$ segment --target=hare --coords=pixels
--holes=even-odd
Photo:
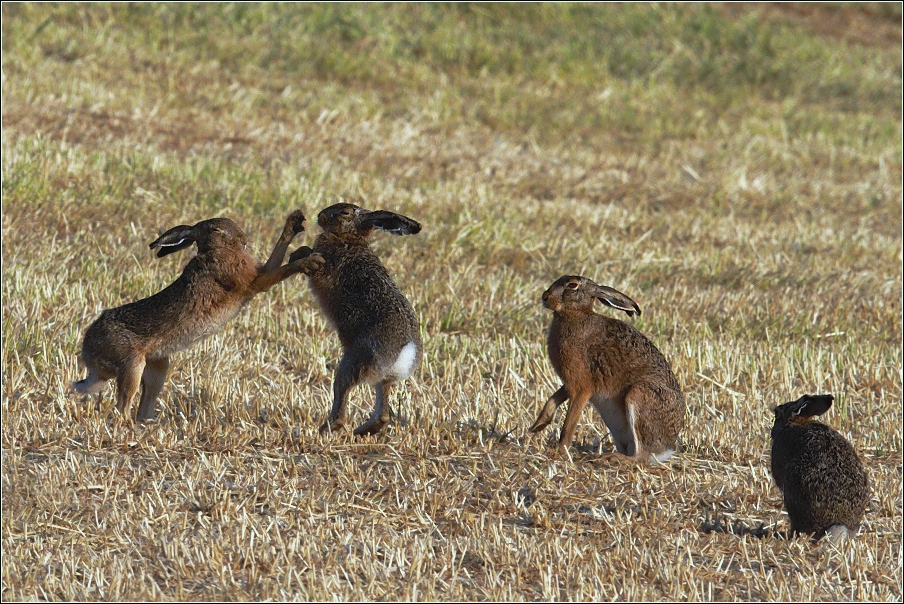
[[[369,247],[368,239],[376,228],[394,234],[418,234],[422,226],[410,218],[387,211],[369,211],[348,203],[339,203],[322,210],[318,216],[318,223],[323,232],[316,239],[313,252],[324,258],[323,268],[308,273],[309,283],[322,311],[338,334],[344,352],[335,373],[333,385],[333,405],[327,420],[321,425],[320,432],[340,430],[346,424],[348,395],[352,388],[363,382],[373,384],[375,391],[375,407],[369,419],[353,431],[355,435],[376,434],[388,423],[391,411],[389,399],[393,384],[407,378],[421,361],[422,349],[418,321],[409,302],[393,281],[385,267]],[[289,260],[311,252],[307,247],[294,251]]]
[[[86,378],[73,384],[75,391],[85,394],[100,393],[106,381],[115,378],[117,407],[124,413],[140,386],[142,390],[136,418],[140,422],[155,417],[156,400],[165,382],[171,355],[220,330],[255,295],[296,273],[309,271],[323,261],[315,255],[281,266],[292,237],[304,230],[305,217],[301,211],[294,211],[289,217],[268,261],[262,266],[244,250],[248,239],[235,223],[225,218],[208,219],[192,226],[182,225],[170,229],[150,244],[150,249],[158,249],[157,257],[162,257],[197,244],[198,253],[185,267],[177,280],[161,291],[147,298],[105,311],[88,327],[83,341],[81,358],[89,373]]]
[[[653,458],[663,462],[674,453],[678,436],[684,426],[685,406],[684,397],[667,360],[651,341],[633,327],[621,321],[593,313],[594,300],[632,315],[641,313],[639,306],[624,294],[580,276],[562,276],[542,296],[544,306],[554,312],[548,336],[548,353],[554,368],[564,383],[548,400],[530,430],[535,434],[550,424],[559,405],[570,399],[558,446],[561,454],[572,441],[581,412],[588,401],[594,406],[611,433],[618,453],[640,459]]]
[[[837,431],[811,418],[825,413],[831,408],[834,398],[831,394],[805,396],[774,408],[775,419],[772,429],[771,470],[776,484],[782,493],[792,532],[811,534],[817,539],[829,532],[836,534],[857,533],[871,495],[867,475],[853,446]]]

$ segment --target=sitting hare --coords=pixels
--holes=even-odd
[[[667,360],[648,338],[626,323],[593,313],[593,305],[596,300],[632,316],[641,312],[637,304],[622,293],[579,276],[562,276],[542,296],[544,306],[555,312],[548,336],[548,352],[554,368],[564,383],[548,400],[530,430],[537,433],[550,424],[559,405],[570,398],[570,402],[559,440],[559,452],[564,451],[572,441],[582,411],[588,401],[595,407],[611,433],[618,452],[628,456],[645,459],[649,456],[663,462],[674,452],[678,436],[685,424],[685,399]]]
[[[321,432],[339,430],[346,424],[348,393],[358,384],[366,382],[374,386],[376,396],[375,407],[370,419],[353,431],[355,435],[376,434],[388,423],[390,415],[389,397],[392,385],[407,378],[420,362],[422,350],[418,321],[409,302],[393,281],[385,267],[369,247],[368,239],[376,228],[394,234],[417,234],[422,226],[412,219],[387,211],[369,211],[348,203],[339,203],[322,210],[318,216],[318,223],[323,231],[316,239],[313,252],[324,258],[322,269],[307,273],[312,290],[323,312],[338,334],[343,350],[343,355],[336,370],[333,385],[334,399],[329,417],[320,428]],[[303,246],[290,255],[290,261],[311,251]]]
[[[149,245],[151,249],[159,249],[157,256],[162,257],[197,244],[198,253],[184,268],[179,278],[163,290],[147,298],[105,311],[87,329],[82,347],[81,358],[89,373],[86,378],[73,384],[76,391],[86,394],[100,392],[106,380],[116,378],[117,408],[124,412],[140,387],[142,391],[136,419],[142,421],[155,417],[156,400],[165,382],[169,365],[169,356],[220,330],[255,295],[296,273],[311,270],[322,260],[315,255],[280,266],[293,236],[304,230],[304,214],[297,210],[288,217],[282,233],[267,263],[262,266],[244,250],[248,239],[234,222],[223,217],[206,220],[191,226],[177,226],[167,231]]]
[[[776,484],[782,493],[785,507],[788,514],[792,533],[807,533],[819,538],[827,533],[857,533],[870,496],[870,490],[867,475],[853,446],[838,432],[812,418],[828,411],[832,405],[834,396],[830,395],[805,395],[793,402],[788,402],[774,409],[775,418],[772,430],[771,468]]]

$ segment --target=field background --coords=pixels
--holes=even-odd
[[[2,5],[2,599],[465,599],[634,599],[900,600],[902,596],[902,53],[900,4],[747,6],[396,5]],[[300,277],[254,300],[222,333],[175,357],[156,423],[137,427],[89,397],[76,397],[68,385],[85,374],[76,361],[82,335],[101,310],[150,295],[175,279],[189,254],[157,260],[146,247],[166,227],[227,215],[243,227],[263,260],[289,211],[302,207],[311,226],[296,244],[312,242],[317,210],[343,200],[411,215],[425,225],[417,237],[374,236],[373,245],[421,317],[426,359],[396,399],[397,421],[376,438],[319,437],[340,348]],[[558,383],[546,357],[542,290],[562,274],[582,274],[629,294],[644,310],[635,324],[665,352],[687,394],[689,421],[682,449],[663,467],[642,467],[615,456],[605,427],[587,410],[568,460],[553,455],[557,427],[530,439],[525,430]],[[788,528],[768,467],[771,407],[809,392],[833,392],[838,399],[825,421],[853,440],[869,471],[874,495],[859,538],[838,544],[746,535],[743,527]],[[373,407],[370,390],[352,394],[356,421]],[[704,532],[717,519],[735,532]]]

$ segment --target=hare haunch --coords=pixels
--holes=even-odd
[[[793,402],[786,403],[774,409],[775,418],[772,430],[771,469],[776,484],[782,493],[792,532],[812,534],[818,539],[828,532],[837,533],[857,532],[870,497],[870,491],[867,475],[853,446],[837,431],[811,418],[829,411],[834,397],[830,395],[805,395]]]
[[[593,313],[594,302],[598,301],[632,316],[641,312],[637,304],[622,293],[579,276],[562,276],[543,295],[544,306],[554,312],[548,336],[548,351],[550,359],[564,385],[548,399],[530,430],[537,433],[550,424],[559,405],[570,399],[559,442],[559,452],[564,451],[572,441],[582,411],[588,401],[593,405],[609,429],[618,452],[636,458],[651,456],[660,461],[667,459],[675,450],[677,438],[685,423],[685,403],[683,394],[667,360],[648,338],[627,323]]]
[[[323,312],[338,334],[343,350],[343,355],[336,370],[333,385],[334,399],[329,417],[320,428],[321,432],[341,430],[347,420],[348,394],[354,386],[365,382],[374,385],[376,397],[375,406],[370,419],[353,431],[357,435],[378,433],[388,422],[390,415],[389,399],[392,385],[407,378],[421,360],[422,350],[418,321],[409,302],[393,281],[388,272],[368,245],[368,239],[376,228],[394,234],[417,234],[422,226],[412,219],[387,211],[369,211],[348,203],[340,203],[321,210],[317,221],[323,231],[316,239],[313,251],[324,258],[322,269],[308,273],[311,288]],[[290,259],[311,252],[309,248],[304,247],[292,253]]]
[[[157,256],[162,257],[197,244],[198,253],[184,268],[179,278],[163,290],[147,298],[105,311],[88,327],[83,341],[81,358],[89,373],[86,378],[72,384],[76,391],[87,395],[101,391],[106,380],[116,379],[117,408],[124,412],[141,386],[142,392],[136,418],[141,421],[154,417],[157,398],[165,382],[169,365],[169,356],[218,331],[255,295],[298,272],[305,272],[317,266],[321,259],[313,255],[282,266],[285,254],[294,235],[304,230],[305,217],[300,210],[290,215],[268,261],[262,266],[244,250],[248,239],[235,223],[225,218],[208,219],[192,226],[182,225],[170,229],[149,245],[151,249],[159,249]]]

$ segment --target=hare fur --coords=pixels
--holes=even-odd
[[[812,418],[829,410],[835,397],[828,395],[805,395],[797,400],[774,408],[775,420],[772,430],[771,469],[775,482],[782,494],[792,533],[812,534],[817,539],[827,534],[857,533],[870,498],[870,489],[867,474],[853,446],[838,432]]]
[[[559,451],[564,452],[572,441],[583,408],[590,401],[608,428],[619,453],[640,459],[651,457],[664,462],[675,450],[677,439],[685,424],[685,403],[683,394],[667,360],[648,338],[627,323],[597,314],[592,309],[596,301],[623,311],[630,316],[641,312],[637,304],[622,293],[580,276],[562,276],[543,295],[544,306],[554,312],[548,336],[548,355],[563,384],[547,401],[530,430],[536,434],[552,422],[556,410],[566,399],[570,401],[559,439]]]
[[[294,235],[304,230],[304,214],[297,210],[290,215],[267,263],[262,266],[244,250],[248,239],[235,223],[225,217],[206,220],[191,226],[183,225],[170,229],[149,245],[161,257],[197,244],[198,253],[184,268],[179,278],[163,290],[147,298],[105,311],[87,329],[82,345],[81,358],[89,373],[86,378],[72,384],[77,392],[87,394],[99,392],[107,380],[115,379],[117,407],[121,412],[126,410],[140,386],[142,391],[137,412],[137,421],[144,421],[155,416],[157,398],[166,380],[171,355],[220,330],[255,295],[296,273],[309,270],[321,260],[313,255],[282,266],[285,254]]]
[[[323,232],[317,237],[312,251],[324,259],[323,268],[308,273],[310,286],[324,314],[339,336],[343,353],[335,373],[333,388],[333,404],[329,416],[320,428],[321,432],[340,430],[347,422],[348,393],[358,384],[371,383],[375,390],[375,407],[369,419],[353,431],[357,435],[376,434],[388,423],[391,411],[389,399],[393,385],[407,378],[420,363],[422,350],[418,321],[409,302],[393,281],[386,269],[370,248],[367,240],[376,228],[395,234],[417,234],[421,228],[420,224],[407,217],[387,211],[369,211],[348,203],[340,203],[322,210],[317,217]],[[298,254],[308,252],[302,248],[290,255],[290,260]]]

